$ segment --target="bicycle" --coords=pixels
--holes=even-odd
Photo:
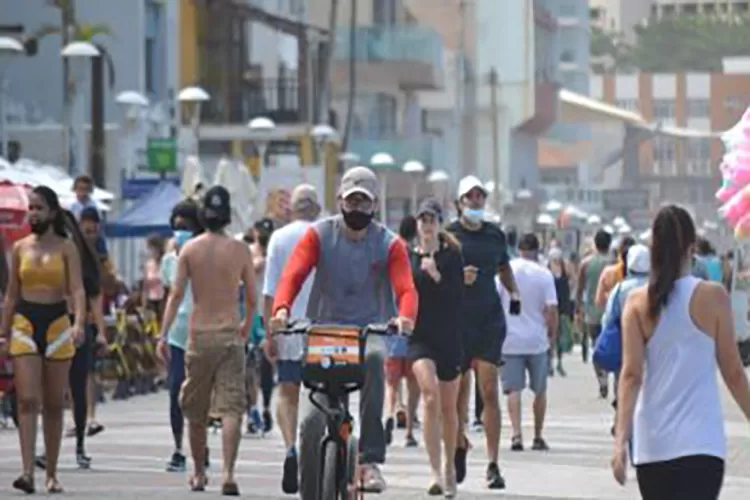
[[[348,394],[361,390],[365,377],[365,359],[367,339],[370,334],[387,336],[399,334],[394,326],[389,324],[372,324],[364,327],[302,323],[298,322],[274,333],[278,335],[306,335],[306,340],[303,354],[302,383],[310,390],[309,397],[312,404],[326,416],[326,430],[320,444],[320,466],[317,499],[322,500],[353,500],[364,496],[360,486],[355,483],[358,472],[359,451],[357,438],[353,434],[353,418],[349,411]],[[327,396],[328,408],[318,403],[313,396],[317,393]]]

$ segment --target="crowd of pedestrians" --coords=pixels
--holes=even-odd
[[[297,318],[325,324],[364,325],[391,321],[404,336],[389,340],[387,351],[368,350],[359,407],[360,485],[365,492],[382,493],[388,485],[382,470],[395,426],[406,427],[406,447],[424,447],[431,478],[426,493],[454,498],[467,473],[470,400],[474,392],[476,423],[486,439],[486,488],[499,491],[507,486],[501,470],[501,395],[505,396],[510,425],[509,450],[546,452],[556,445],[545,440],[548,382],[550,376],[565,377],[564,358],[580,342],[582,359],[593,366],[599,398],[610,399],[610,378],[614,379],[615,407],[613,474],[623,483],[628,460],[635,465],[643,499],[717,499],[723,478],[726,443],[715,371],[719,371],[742,411],[750,420],[750,392],[736,344],[726,283],[727,268],[707,241],[698,238],[691,218],[680,206],[665,206],[654,219],[650,247],[625,236],[613,246],[613,235],[599,229],[589,245],[574,249],[486,221],[487,190],[479,179],[470,175],[459,182],[453,221],[438,201],[427,197],[403,223],[397,235],[375,218],[383,209],[377,176],[364,166],[345,172],[337,192],[337,214],[321,218],[322,207],[314,186],[301,184],[243,235],[227,235],[233,209],[228,191],[218,185],[173,207],[171,241],[149,240],[142,287],[142,306],[160,317],[159,355],[166,367],[170,423],[175,446],[166,468],[174,473],[188,468],[183,446],[185,423],[193,461],[189,489],[202,492],[208,485],[207,425],[216,420],[222,431],[222,494],[239,495],[235,466],[241,433],[270,432],[277,424],[286,450],[281,470],[281,491],[308,500],[318,500],[320,442],[325,430],[324,398],[303,388],[304,338],[275,335]],[[52,191],[40,186],[30,196],[29,219],[33,233],[11,248],[0,345],[13,356],[19,399],[22,472],[12,486],[28,493],[35,491],[34,464],[47,470],[46,490],[53,493],[63,491],[57,476],[64,394],[68,385],[73,400],[77,463],[84,469],[92,463],[84,448],[92,353],[103,343],[102,288],[111,272],[97,210],[87,205],[84,178],[78,205],[64,211]],[[621,342],[618,369],[608,373],[595,356],[613,329]],[[533,437],[522,434],[522,393],[532,391]],[[45,454],[35,456],[37,416],[43,403]],[[270,407],[275,390],[276,412]]]

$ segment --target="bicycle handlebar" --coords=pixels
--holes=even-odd
[[[334,328],[338,327],[342,328],[353,328],[343,325],[338,325],[318,324],[303,320],[291,321],[286,328],[273,332],[272,335],[302,335],[307,334],[310,329],[319,326],[324,326]],[[396,324],[390,323],[380,323],[370,324],[363,327],[356,327],[362,336],[366,337],[371,334],[375,335],[386,336],[404,335],[404,332],[399,332]]]

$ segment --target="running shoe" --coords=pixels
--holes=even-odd
[[[366,464],[361,467],[363,476],[362,487],[362,491],[368,493],[380,493],[384,492],[386,488],[386,484],[379,467],[375,464]]]
[[[98,423],[92,423],[88,425],[87,435],[88,437],[92,437],[104,431],[105,427],[102,425]]]
[[[273,427],[273,421],[272,416],[270,410],[266,409],[263,412],[263,432],[265,433],[269,433],[272,431]]]
[[[497,464],[492,461],[488,466],[486,476],[487,481],[487,485],[489,489],[506,489],[505,481],[501,474],[500,470]]]
[[[386,421],[384,428],[384,432],[386,445],[391,445],[393,437],[393,433],[395,426],[395,421],[393,417],[389,417]]]
[[[44,470],[46,470],[47,464],[45,455],[40,455],[35,458],[35,464],[37,468]]]
[[[298,461],[296,449],[292,448],[288,452],[283,465],[282,490],[286,494],[296,494],[299,488],[298,481]]]
[[[524,451],[524,446],[522,436],[518,435],[520,436],[513,436],[511,442],[511,448],[510,446],[511,451],[518,452]]]
[[[414,436],[410,434],[406,436],[406,441],[405,446],[408,448],[414,447],[418,447],[418,442]]]
[[[532,450],[539,451],[549,451],[549,447],[545,440],[540,437],[538,437],[533,439]]]
[[[169,472],[184,472],[186,469],[186,456],[176,450],[167,464],[166,470]]]
[[[90,469],[91,465],[92,459],[86,455],[83,451],[78,451],[76,454],[76,461],[79,469]]]

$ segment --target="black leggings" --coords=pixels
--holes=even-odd
[[[725,465],[723,460],[716,457],[704,455],[694,455],[667,461],[644,464],[636,467],[638,484],[643,500],[718,500],[723,481]]]
[[[77,349],[71,365],[69,373],[69,382],[73,406],[76,438],[76,452],[84,452],[84,440],[86,431],[88,402],[87,397],[88,378],[91,370],[93,354],[93,341],[87,331],[87,339]]]
[[[260,385],[263,402],[263,408],[267,410],[270,408],[274,386],[274,367],[265,355],[266,354],[261,355],[260,372]]]

